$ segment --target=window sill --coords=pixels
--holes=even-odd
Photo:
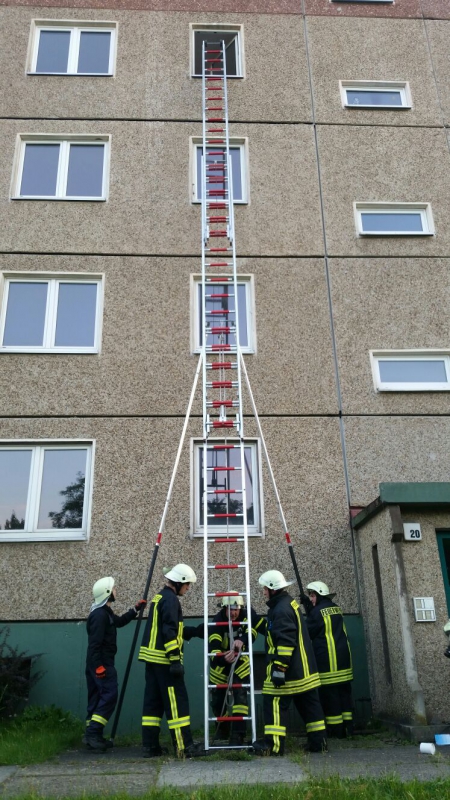
[[[358,231],[357,238],[390,237],[433,237],[435,234],[432,232],[371,232],[364,232]]]
[[[12,196],[11,199],[13,201],[39,201],[62,202],[106,202],[108,198],[104,197],[65,197],[43,196]]]
[[[243,530],[215,530],[213,532],[210,527],[208,535],[208,541],[212,541],[216,538],[231,537],[243,537]],[[264,538],[263,532],[259,531],[248,531],[248,538]],[[191,533],[190,538],[203,539],[204,535],[203,531],[198,531],[198,530],[193,533]]]
[[[411,105],[401,105],[396,106],[386,105],[375,105],[353,104],[344,104],[343,108],[347,109],[356,110],[378,110],[401,111],[407,111],[412,109]]]
[[[44,534],[40,535],[25,531],[14,535],[10,533],[0,532],[0,543],[27,542],[56,542],[79,541],[87,541],[88,537],[86,533],[68,534],[64,536],[60,535]]]
[[[446,392],[450,391],[450,385],[440,384],[442,385],[424,385],[412,384],[411,386],[395,384],[391,386],[376,387],[376,393],[393,392],[399,393],[410,392]]]
[[[25,355],[33,354],[42,355],[40,354],[51,355],[69,354],[72,355],[90,355],[99,354],[99,348],[40,348],[22,347],[14,347],[0,347],[0,355],[15,354],[13,355],[21,354]]]
[[[114,73],[83,73],[61,72],[34,72],[28,71],[26,76],[45,76],[68,77],[114,77]]]

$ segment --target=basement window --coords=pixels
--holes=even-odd
[[[104,22],[66,22],[58,20],[42,20],[33,22],[30,67],[27,73],[46,75],[110,76],[114,74],[114,66],[116,46],[116,23]]]
[[[216,25],[218,24],[206,25],[191,25],[191,73],[193,77],[202,77],[202,64],[203,42],[214,45],[214,49],[220,49],[222,46],[222,40],[225,44],[226,72],[227,77],[243,78],[242,48],[242,26],[238,25]],[[214,73],[218,76],[223,74],[223,70]]]
[[[89,275],[72,275],[40,277],[38,273],[25,274],[15,273],[4,276],[4,287],[0,321],[0,352],[29,353],[99,353],[100,345],[103,290],[102,278]]]
[[[237,283],[240,344],[243,353],[256,353],[256,336],[254,328],[254,285],[253,276],[240,276]],[[224,283],[207,284],[207,297],[206,308],[207,312],[232,311],[221,318],[220,314],[214,313],[207,317],[207,328],[217,327],[223,324],[226,319],[230,328],[235,329],[236,309],[233,283],[228,282],[224,275]],[[192,276],[192,351],[198,353],[202,344],[202,293],[201,276]],[[233,332],[229,334],[215,334],[209,333],[207,339],[207,346],[225,343],[234,346],[236,342],[236,336]]]
[[[407,351],[371,351],[370,356],[375,389],[377,391],[450,391],[450,351],[427,350]]]
[[[241,470],[240,446],[224,450],[215,449],[214,445],[221,444],[238,445],[240,440],[228,438],[210,440],[207,450],[207,459],[208,517],[207,521],[208,535],[215,536],[229,533],[233,536],[243,532],[242,515]],[[245,480],[247,503],[247,514],[248,534],[254,536],[263,536],[262,483],[259,442],[246,439],[245,452]],[[191,483],[193,496],[192,508],[193,514],[192,526],[194,538],[204,534],[203,482],[204,478],[203,461],[203,443],[198,440],[192,440],[191,460],[192,472],[192,479]],[[237,513],[236,517],[228,518],[227,522],[222,518],[212,517],[218,513]]]
[[[354,207],[357,235],[362,236],[427,236],[434,235],[434,226],[430,203],[387,203],[379,202],[373,203],[355,202]]]
[[[233,198],[235,204],[248,204],[247,166],[248,154],[247,140],[230,139],[229,154],[231,163]],[[192,139],[193,151],[192,165],[193,169],[192,182],[192,202],[202,202],[202,165],[203,147],[200,139]],[[207,177],[223,178],[224,174],[220,167],[224,164],[226,157],[226,148],[218,146],[207,147]],[[226,188],[226,184],[222,179],[214,182],[214,189],[222,191]]]
[[[108,184],[109,150],[109,136],[86,136],[60,137],[40,135],[20,135],[18,138],[16,178],[13,199],[79,200],[102,201],[107,200]]]
[[[91,482],[94,442],[60,442],[36,443],[0,442],[0,541],[60,541],[85,540],[88,536],[89,528]]]
[[[344,108],[367,109],[376,108],[394,110],[411,109],[411,98],[408,82],[357,81],[340,81],[340,88],[342,104]]]

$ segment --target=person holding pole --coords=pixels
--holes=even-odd
[[[263,588],[269,610],[267,620],[266,647],[267,673],[263,686],[264,738],[253,743],[255,754],[283,756],[287,727],[288,712],[292,699],[305,724],[308,742],[304,749],[311,752],[324,752],[327,748],[325,721],[318,693],[320,681],[312,646],[299,605],[288,593],[285,589],[294,582],[288,581],[279,570],[269,570],[260,576],[259,583]]]
[[[195,628],[190,629],[190,635],[183,636],[183,616],[179,598],[183,597],[197,578],[192,568],[181,562],[165,572],[166,584],[152,599],[138,659],[145,662],[145,686],[142,721],[142,734],[143,756],[149,758],[163,755],[164,751],[159,742],[160,728],[163,715],[165,712],[176,755],[180,757],[193,757],[205,755],[205,751],[202,745],[194,743],[190,727],[189,702],[184,680],[183,655],[183,638],[190,638]]]

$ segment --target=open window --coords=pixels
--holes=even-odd
[[[242,26],[238,25],[196,25],[191,25],[191,73],[193,77],[202,77],[202,62],[203,42],[214,43],[225,42],[226,73],[227,77],[236,78],[243,78],[242,39]],[[217,72],[218,75],[223,73]]]

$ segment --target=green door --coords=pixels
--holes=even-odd
[[[437,531],[437,538],[442,571],[446,596],[448,613],[450,618],[450,531]]]

